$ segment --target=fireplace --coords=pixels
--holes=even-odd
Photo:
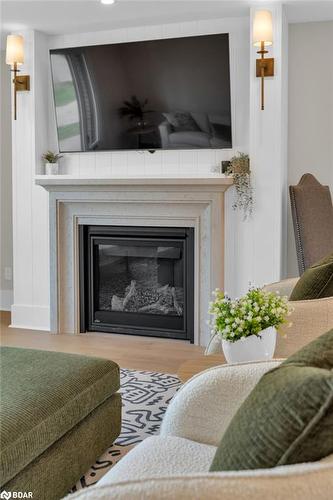
[[[170,227],[193,228],[195,244],[194,257],[194,286],[186,285],[188,291],[187,304],[182,331],[183,338],[191,337],[192,329],[189,323],[194,323],[194,344],[206,346],[210,338],[210,329],[207,323],[207,312],[211,298],[211,290],[217,288],[224,289],[224,249],[226,244],[228,261],[232,262],[235,241],[231,237],[227,246],[224,237],[224,193],[233,182],[230,178],[221,176],[187,177],[178,176],[154,177],[149,176],[125,178],[116,177],[102,178],[91,178],[67,176],[41,176],[35,181],[49,191],[50,285],[50,312],[47,307],[38,312],[41,323],[55,333],[77,334],[90,329],[88,318],[83,313],[80,320],[80,308],[87,313],[89,307],[84,295],[91,296],[86,283],[88,273],[81,270],[81,288],[79,279],[80,273],[80,248],[84,253],[84,245],[78,240],[84,240],[84,230],[81,226],[97,225],[112,226],[119,232],[119,226],[134,227],[140,226],[141,237],[146,227],[151,226],[161,228],[165,226]],[[234,279],[233,266],[228,265],[226,269],[229,283],[228,289],[231,294],[236,294],[231,285]],[[188,296],[193,292],[194,298],[194,316],[189,311],[193,304]],[[228,222],[228,231],[231,235],[235,233]],[[185,241],[194,240],[190,231]],[[187,273],[187,281],[191,280],[192,271]],[[102,324],[94,321],[94,329],[98,327]],[[136,334],[141,330],[136,326]],[[179,242],[179,233],[175,239]],[[148,327],[144,333],[148,335]],[[170,333],[175,334],[175,329]]]
[[[92,331],[173,338],[194,341],[194,228],[189,228],[79,225],[80,332]]]

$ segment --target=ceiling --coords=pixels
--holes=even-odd
[[[1,23],[3,34],[16,30],[31,29],[39,30],[49,34],[58,34],[104,30],[124,27],[175,22],[180,22],[221,17],[236,17],[249,15],[250,4],[263,2],[244,1],[200,0],[116,0],[115,5],[102,5],[99,0],[41,0],[37,1],[23,0],[1,0]],[[333,0],[319,1],[286,0],[285,2],[289,22],[299,22],[333,20]]]
[[[122,27],[187,21],[216,17],[225,17],[246,15],[248,11],[247,2],[230,1],[224,2],[213,0],[195,1],[189,0],[155,0],[151,1],[141,0],[118,0],[112,5],[102,5],[99,0],[77,0],[67,1],[55,0],[33,1],[7,1],[2,1],[2,17],[4,30],[11,31],[25,27],[33,28],[52,34],[58,34],[78,32],[96,31]]]

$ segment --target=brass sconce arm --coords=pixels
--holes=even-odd
[[[256,60],[256,76],[261,78],[261,110],[264,110],[264,77],[270,77],[274,76],[274,58],[267,58],[263,57],[269,52],[265,49],[264,42],[261,42],[261,48],[257,53],[261,55],[261,58]]]
[[[18,119],[17,118],[17,92],[22,91],[29,91],[30,89],[30,76],[28,75],[23,75],[17,76],[20,71],[17,67],[17,63],[14,63],[11,72],[13,72],[13,80],[12,82],[14,86],[14,120]]]

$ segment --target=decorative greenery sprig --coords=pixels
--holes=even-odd
[[[249,164],[249,155],[242,153],[237,153],[239,154],[231,158],[230,163],[230,167],[227,173],[233,177],[233,179],[236,191],[236,199],[233,205],[234,210],[238,209],[243,210],[244,220],[248,219],[253,214],[253,190],[251,182],[251,174]]]
[[[48,163],[57,163],[60,158],[62,158],[62,155],[55,153],[52,152],[52,151],[48,151],[42,155],[42,159],[46,161]]]
[[[269,327],[274,327],[278,328],[287,322],[287,318],[293,310],[286,297],[282,297],[277,293],[268,292],[258,288],[251,288],[246,295],[239,299],[232,300],[221,291],[217,289],[213,292],[215,299],[210,305],[209,313],[213,316],[211,324],[213,334],[219,334],[225,340],[233,342],[252,335],[260,336],[260,332]]]

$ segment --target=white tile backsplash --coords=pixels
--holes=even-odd
[[[180,151],[175,150],[173,151],[163,151],[162,159],[162,163],[163,173],[166,174],[172,175],[174,174],[178,174],[180,170]]]
[[[218,149],[214,150],[215,161],[215,165],[219,165],[220,164],[222,160],[230,160],[231,157],[234,156],[234,155],[237,150],[236,151],[233,149],[227,149],[223,150]],[[243,151],[243,148],[241,148],[241,151]]]
[[[180,161],[181,173],[185,175],[196,174],[197,172],[197,155],[196,151],[188,150],[190,151],[180,151],[180,155],[179,160]]]
[[[111,152],[101,152],[98,156],[98,160],[97,162],[97,157],[95,157],[95,162],[96,174],[99,178],[99,176],[103,176],[107,177],[112,175],[112,157]]]
[[[80,155],[78,154],[66,154],[63,159],[62,162],[62,173],[73,175],[79,175],[80,173]]]
[[[219,165],[222,160],[228,159],[234,154],[232,150],[158,150],[153,153],[146,151],[135,151],[71,153],[65,154],[61,164],[61,173],[86,177],[87,176],[106,177],[114,175],[116,176],[151,175],[176,175],[207,174],[211,173],[213,167]]]
[[[90,175],[95,176],[96,174],[96,161],[97,157],[96,153],[80,153],[79,156],[80,160],[79,169],[80,176],[88,176]],[[99,155],[98,158],[98,164],[100,160],[100,159]]]
[[[196,152],[197,166],[197,173],[200,174],[204,174],[208,172],[210,172],[212,167],[215,166],[215,151],[213,150],[201,150]]]
[[[127,152],[113,152],[112,154],[111,152],[112,164],[112,175],[118,176],[125,175],[123,176],[128,175],[128,169]],[[98,161],[97,159],[97,163],[98,165]],[[95,154],[98,155],[98,153]]]
[[[140,175],[144,175],[145,173],[145,152],[131,151],[130,150],[127,154],[127,159],[128,163],[127,168],[127,174],[130,176]]]
[[[163,161],[162,163],[163,152],[158,150],[153,153],[149,153],[149,152],[144,154],[145,168],[145,174],[148,175],[150,174],[155,175],[161,175],[164,173],[163,170]]]

